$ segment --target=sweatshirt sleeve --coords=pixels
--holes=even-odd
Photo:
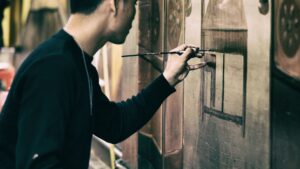
[[[96,90],[95,106],[94,116],[93,114],[94,127],[93,127],[95,135],[111,143],[117,143],[125,139],[141,128],[143,126],[149,121],[154,114],[162,103],[171,93],[175,92],[175,88],[169,85],[169,84],[162,74],[157,78],[145,88],[142,90],[135,96],[125,101],[119,102],[117,103],[109,101],[107,97],[101,92],[99,85]]]
[[[65,137],[66,120],[72,100],[71,89],[71,78],[67,67],[59,57],[51,57],[50,59],[46,59],[33,64],[26,75],[24,75],[23,85],[21,96],[18,125],[18,139],[16,149],[16,169],[62,169],[61,161],[63,145]]]

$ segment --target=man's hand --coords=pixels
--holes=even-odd
[[[184,51],[184,53],[182,55],[174,54],[169,55],[166,67],[163,73],[163,75],[172,87],[173,86],[174,86],[180,82],[186,77],[189,72],[187,61],[194,55],[194,51],[188,46],[184,44],[170,51]]]

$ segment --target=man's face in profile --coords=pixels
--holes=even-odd
[[[124,43],[126,38],[129,33],[130,29],[131,29],[133,20],[136,13],[136,9],[135,6],[137,2],[137,0],[120,0],[115,2],[117,3],[116,6],[118,7],[116,17],[116,21],[115,28],[112,35],[110,39],[111,42],[116,44],[120,44]]]

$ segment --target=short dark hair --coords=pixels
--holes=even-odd
[[[69,0],[70,2],[70,10],[72,14],[76,13],[80,13],[89,14],[93,12],[102,1],[103,0]]]

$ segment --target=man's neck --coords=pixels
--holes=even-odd
[[[63,29],[72,36],[81,49],[85,52],[91,56],[92,56],[107,42],[107,38],[105,34],[105,22],[103,22],[103,27],[99,27],[95,22],[90,16],[78,15],[74,14],[76,15],[71,15],[67,23]],[[98,22],[101,21],[101,18],[98,18]]]

